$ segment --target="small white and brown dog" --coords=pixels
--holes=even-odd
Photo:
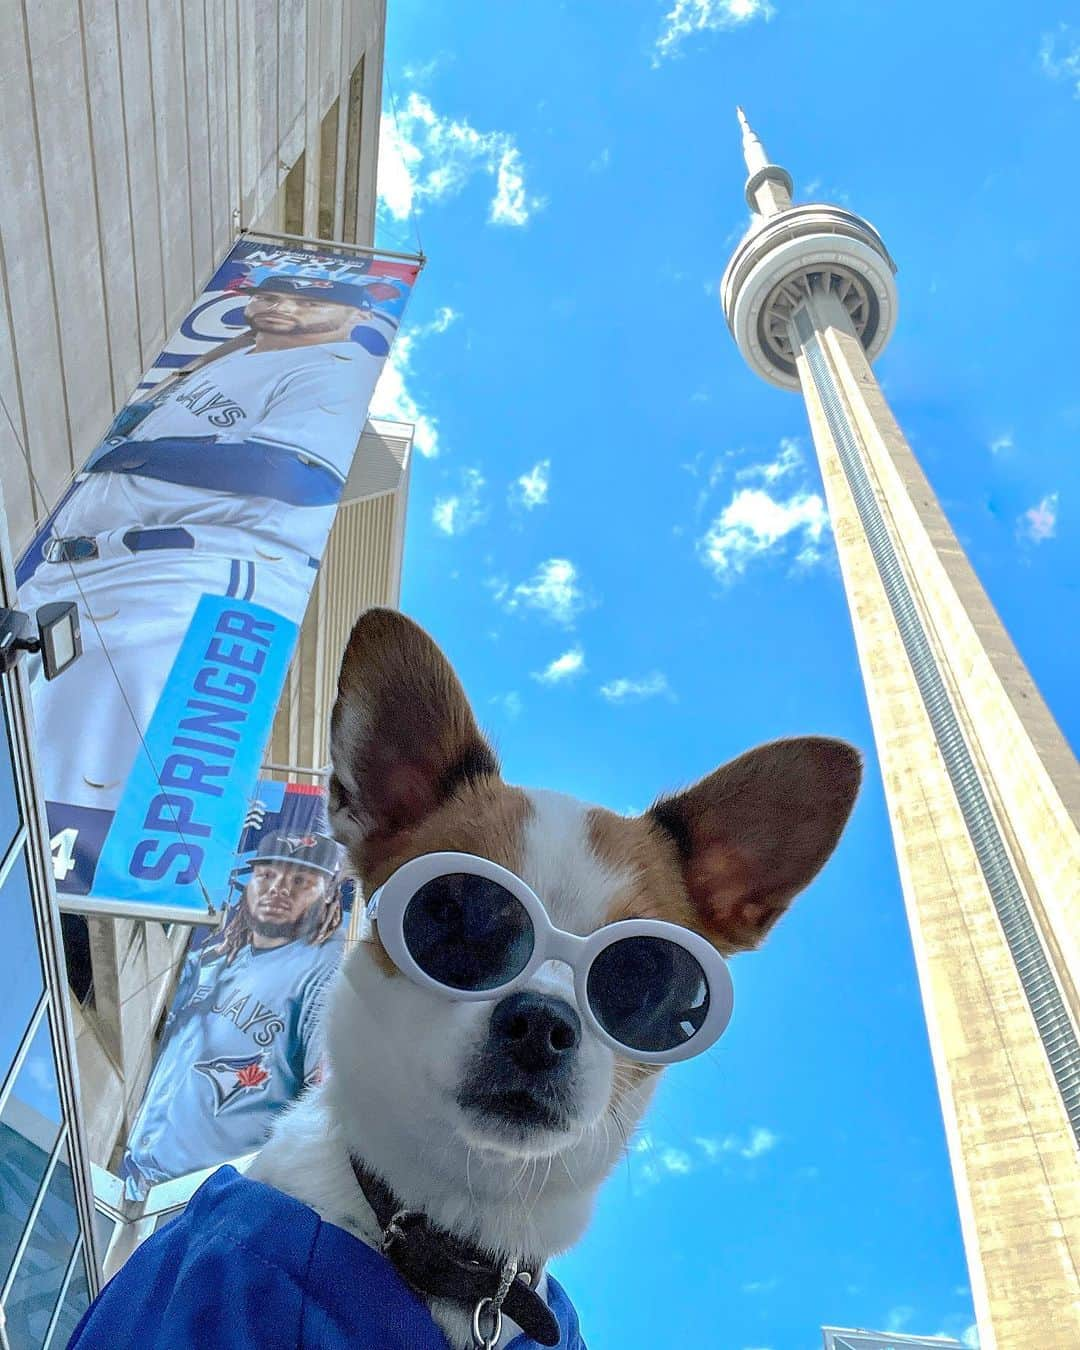
[[[551,1288],[543,1263],[576,1243],[588,1224],[598,1187],[618,1162],[649,1103],[664,1063],[690,1056],[722,1030],[731,1006],[724,956],[755,948],[832,853],[853,805],[860,780],[860,755],[844,742],[816,737],[781,740],[747,752],[682,792],[663,797],[641,816],[630,819],[552,792],[508,786],[448,661],[424,631],[397,612],[371,609],[356,622],[344,657],[332,727],[331,821],[374,912],[366,938],[350,950],[324,1012],[328,1075],[281,1119],[249,1175],[280,1189],[392,1257],[416,1288],[423,1289],[435,1320],[456,1350],[509,1342],[519,1316],[544,1341],[528,1302]],[[483,1266],[486,1252],[498,1287],[477,1301],[463,1272]]]

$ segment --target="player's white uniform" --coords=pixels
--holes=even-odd
[[[162,443],[167,464],[169,440],[190,439],[206,470],[201,487],[128,472],[85,472],[53,523],[55,538],[80,541],[80,550],[94,555],[79,561],[43,561],[20,589],[20,605],[30,611],[52,600],[79,599],[85,654],[52,683],[34,680],[34,717],[46,798],[86,806],[113,810],[186,630],[202,594],[229,595],[263,604],[300,623],[336,507],[332,504],[301,505],[275,497],[273,475],[262,470],[258,452],[236,450],[237,442],[265,447],[265,455],[302,463],[341,482],[347,475],[382,361],[355,342],[343,342],[263,352],[236,350],[177,382],[133,432],[129,443],[135,447]],[[246,482],[243,492],[212,486],[221,474],[234,486],[239,472]],[[252,453],[251,466],[224,463],[226,455]]]

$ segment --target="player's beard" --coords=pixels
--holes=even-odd
[[[252,933],[262,938],[271,940],[286,939],[291,942],[303,937],[308,938],[318,928],[324,903],[315,902],[296,920],[286,922],[261,920],[248,910],[248,923]]]
[[[303,337],[336,332],[342,327],[341,322],[327,321],[320,323],[303,324],[298,320],[291,320],[291,327],[285,329],[283,325],[260,326],[258,318],[248,320],[249,326],[257,332],[262,332],[283,338],[290,337]]]
[[[300,936],[308,921],[307,913],[296,920],[287,922],[274,922],[261,920],[249,914],[248,919],[250,928],[254,934],[262,938],[272,940],[285,939],[291,942]]]

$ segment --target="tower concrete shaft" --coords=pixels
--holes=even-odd
[[[876,230],[847,211],[817,204],[766,211],[730,262],[721,287],[726,314],[744,356],[767,380],[803,392],[823,479],[869,705],[936,1073],[983,1350],[1040,1350],[1080,1342],[1080,768],[976,577],[880,390],[869,364],[896,322],[895,271]],[[747,157],[751,183],[762,170]]]

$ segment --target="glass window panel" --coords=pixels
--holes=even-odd
[[[0,934],[3,944],[3,995],[0,999],[0,1082],[2,1082],[43,990],[43,978],[26,862],[24,853],[14,863],[0,894]],[[3,761],[3,752],[0,746],[0,768]]]
[[[48,1190],[37,1216],[27,1245],[21,1258],[5,1306],[7,1336],[13,1350],[36,1350],[44,1343],[75,1243],[79,1235],[74,1191],[65,1146],[50,1179]]]
[[[3,714],[3,727],[0,731],[0,857],[5,855],[21,824],[21,818],[14,778],[14,764],[6,708]]]
[[[89,1291],[83,1259],[79,1258],[76,1263],[52,1337],[49,1343],[49,1350],[65,1350],[79,1320],[89,1305]]]
[[[107,1251],[117,1225],[115,1220],[95,1206],[93,1217],[93,1225],[97,1250],[99,1259],[103,1260]]]
[[[0,1285],[5,1281],[59,1133],[60,1108],[47,1015],[41,1021],[0,1118]]]

